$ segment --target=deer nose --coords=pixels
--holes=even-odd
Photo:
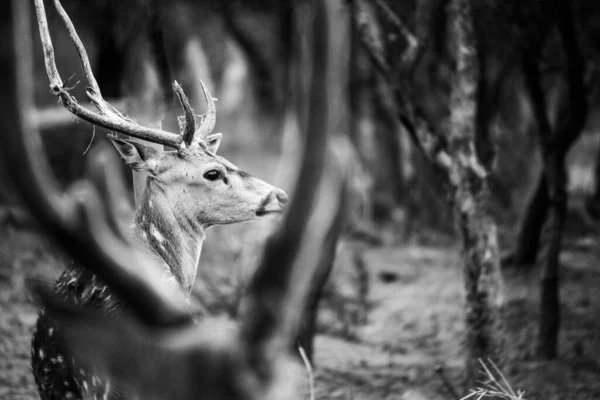
[[[275,193],[275,195],[277,199],[281,205],[285,205],[289,200],[288,195],[282,190],[277,190]]]

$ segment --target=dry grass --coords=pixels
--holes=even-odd
[[[496,365],[489,358],[486,365],[486,362],[480,359],[479,361],[484,371],[482,371],[485,375],[485,379],[481,381],[481,385],[471,390],[469,394],[461,398],[461,400],[472,399],[479,400],[483,398],[490,397],[497,399],[512,400],[525,400],[524,396],[525,392],[518,390],[515,392],[507,380],[505,376]]]

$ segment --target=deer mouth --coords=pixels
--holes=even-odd
[[[283,212],[280,210],[264,210],[260,209],[262,210],[257,210],[255,214],[256,214],[256,216],[260,217],[271,214],[280,214]]]
[[[255,213],[256,216],[261,217],[270,214],[280,214],[283,212],[282,211],[281,207],[274,208],[272,204],[270,196],[266,196],[261,202],[256,212]],[[271,208],[268,207],[271,206]]]

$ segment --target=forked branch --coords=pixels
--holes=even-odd
[[[377,6],[384,17],[393,24],[405,40],[407,46],[402,56],[402,63],[408,65],[412,65],[416,59],[420,44],[419,38],[414,34],[413,34],[407,26],[391,8],[386,4],[384,0],[374,0],[375,5]]]
[[[378,96],[394,98],[399,120],[413,142],[428,158],[447,171],[455,171],[457,166],[449,152],[446,140],[427,120],[416,106],[413,98],[409,72],[413,70],[423,49],[423,43],[426,39],[415,36],[383,0],[354,0],[353,20],[359,35],[360,42],[377,70],[390,85],[380,85]],[[406,39],[407,46],[401,58],[401,65],[396,65],[388,61],[386,46],[392,45],[384,41],[379,17],[373,8],[374,3],[379,9],[381,14],[394,25]],[[451,177],[456,176],[452,172]]]
[[[78,117],[95,125],[124,134],[144,140],[173,147],[177,149],[190,145],[195,137],[184,132],[178,134],[158,129],[144,127],[131,120],[105,101],[92,71],[88,56],[71,20],[63,8],[59,0],[54,0],[54,4],[59,15],[68,32],[69,36],[76,47],[84,74],[88,83],[86,90],[87,96],[99,111],[95,112],[81,106],[70,92],[70,88],[63,82],[57,69],[52,41],[49,31],[43,0],[35,0],[35,6],[46,69],[50,82],[50,90],[52,94],[58,96],[65,108]],[[203,84],[203,89],[207,98],[208,111],[196,132],[201,134],[197,138],[203,138],[213,129],[216,118],[214,103],[212,98]],[[184,107],[188,121],[188,109]],[[180,93],[183,94],[181,87],[178,95],[181,101]],[[187,123],[186,126],[195,126],[195,124]],[[190,118],[194,118],[192,113]]]

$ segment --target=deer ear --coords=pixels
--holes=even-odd
[[[152,173],[156,168],[161,155],[159,151],[151,147],[136,141],[122,139],[115,136],[109,136],[109,138],[120,154],[125,161],[126,165],[128,165],[136,171],[145,170]]]
[[[216,133],[206,137],[205,141],[209,150],[210,151],[215,154],[216,154],[217,151],[220,145],[222,137],[222,133]]]

